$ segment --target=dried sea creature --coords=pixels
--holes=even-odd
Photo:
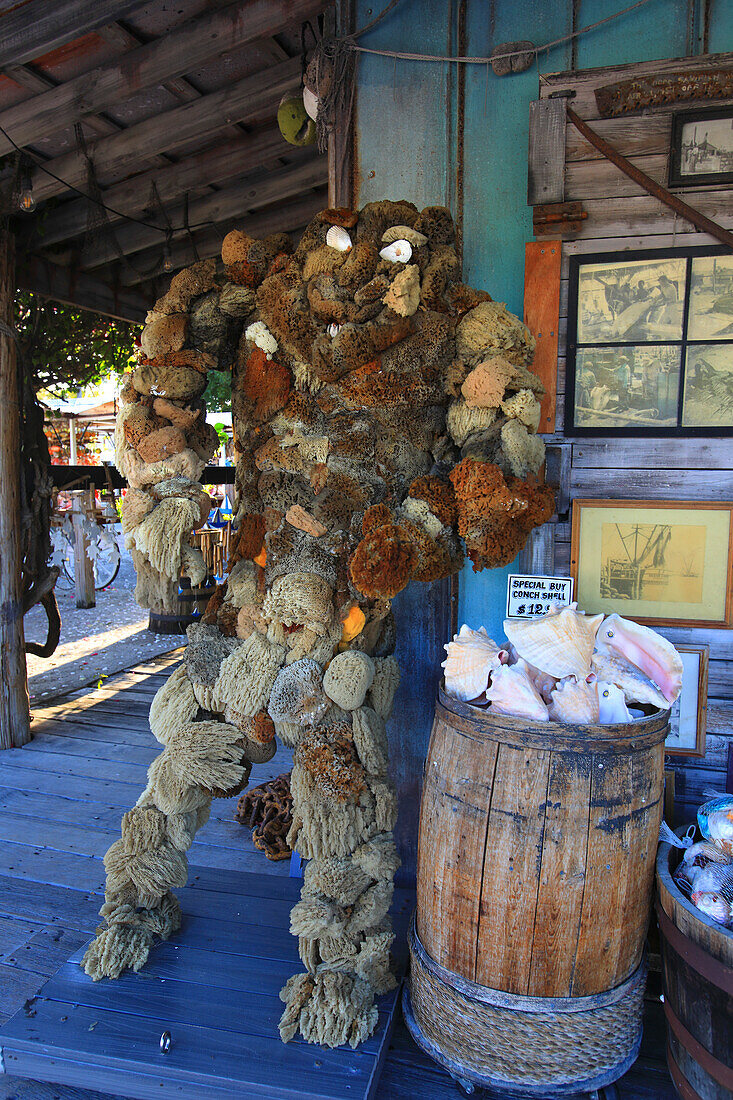
[[[599,653],[622,657],[648,676],[661,691],[668,705],[676,700],[681,690],[683,666],[681,658],[672,643],[651,629],[613,613],[605,619],[598,633],[597,646]]]
[[[483,627],[476,631],[464,624],[453,640],[444,646],[447,656],[442,666],[445,671],[445,686],[448,694],[462,701],[468,701],[476,699],[486,691],[492,670],[497,669],[502,662],[501,656],[502,652]]]
[[[351,238],[347,230],[340,226],[336,225],[332,225],[327,232],[326,237],[326,244],[340,252],[349,252],[353,246]]]
[[[542,722],[549,721],[550,715],[546,704],[539,694],[528,672],[526,662],[520,659],[515,665],[501,665],[492,672],[490,685],[486,692],[486,697],[490,702],[494,713]]]
[[[507,637],[522,658],[543,672],[561,679],[571,676],[584,681],[591,669],[591,661],[596,635],[604,618],[603,614],[588,616],[577,608],[577,602],[567,606],[556,606],[543,616],[534,619],[522,620],[505,619],[504,626]]]
[[[668,702],[657,686],[637,668],[622,657],[609,653],[595,652],[592,658],[592,668],[600,680],[616,685],[622,690],[627,703],[648,704],[663,710],[668,708]]]

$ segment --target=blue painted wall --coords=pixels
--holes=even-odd
[[[592,31],[542,54],[528,72],[500,78],[484,65],[465,66],[465,123],[463,129],[463,209],[464,275],[466,281],[489,292],[519,315],[523,314],[524,243],[532,238],[531,211],[526,202],[529,103],[538,96],[538,83],[542,73],[684,56],[688,51],[688,0],[649,0],[644,7]],[[409,199],[419,205],[445,203],[460,220],[459,155],[457,112],[459,79],[456,64],[417,62],[361,54],[358,75],[358,137],[357,180],[359,204],[385,197]],[[498,43],[526,39],[542,46],[572,31],[572,0],[464,0],[401,0],[386,18],[358,41],[364,46],[429,54],[455,54],[459,48],[459,23],[465,22],[464,52],[470,56],[487,56]],[[508,568],[473,574],[470,565],[460,575],[459,622],[485,626],[494,636],[501,634]],[[733,51],[733,0],[711,0],[710,52]],[[582,28],[603,19],[627,5],[621,0],[581,0],[576,25]],[[381,0],[357,0],[357,27],[368,23],[383,5]],[[702,0],[697,0],[689,52],[701,53]]]

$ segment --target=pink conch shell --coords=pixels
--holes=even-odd
[[[668,702],[657,686],[637,668],[623,658],[610,653],[601,653],[595,652],[592,659],[592,668],[599,679],[615,685],[622,689],[627,703],[648,704],[663,710],[668,709]]]
[[[619,686],[608,682],[598,681],[596,685],[598,693],[599,719],[599,724],[615,724],[631,722],[633,719],[627,707],[623,691]]]
[[[600,653],[624,658],[650,678],[662,693],[668,705],[676,700],[681,690],[683,667],[681,658],[672,644],[656,632],[631,620],[625,619],[615,613],[605,619],[598,633],[597,648]]]
[[[573,676],[580,681],[585,679],[591,669],[591,660],[596,636],[604,615],[587,616],[575,603],[568,606],[556,606],[543,616],[532,619],[505,619],[504,626],[506,634],[521,657],[541,671],[558,679]]]
[[[599,719],[598,685],[594,682],[588,684],[585,679],[577,681],[570,678],[558,684],[553,691],[549,711],[550,717],[555,721],[576,724],[597,724]]]
[[[501,665],[492,672],[490,686],[486,692],[486,697],[490,700],[492,710],[499,714],[545,722],[549,720],[548,708],[538,692],[528,672],[526,662],[520,660],[514,665]]]
[[[445,673],[445,687],[448,694],[462,701],[468,701],[476,699],[484,693],[488,685],[491,672],[500,665],[502,652],[489,636],[482,626],[477,632],[464,624],[453,640],[444,646],[448,656],[442,664]]]

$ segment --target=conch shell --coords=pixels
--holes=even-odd
[[[524,620],[506,619],[504,623],[505,633],[521,657],[541,671],[560,679],[570,676],[583,681],[589,673],[596,635],[604,618],[603,614],[588,616],[583,612],[577,610],[577,602],[567,606],[554,606],[545,616]]]
[[[537,690],[529,674],[526,662],[522,660],[513,665],[501,665],[492,672],[490,685],[485,694],[491,704],[491,708],[495,713],[542,722],[547,722],[550,718],[547,706]]]
[[[468,701],[476,699],[484,693],[487,687],[492,670],[498,668],[502,660],[501,656],[502,652],[483,627],[476,631],[464,624],[453,640],[444,646],[448,656],[442,664],[445,673],[445,686],[448,694],[462,701]]]
[[[633,665],[620,656],[595,652],[592,659],[592,668],[600,680],[616,685],[622,690],[627,703],[648,704],[663,710],[667,709],[669,704],[662,693],[652,681]]]
[[[606,682],[598,681],[596,685],[598,693],[599,717],[600,724],[615,724],[632,722],[632,716],[627,708],[623,690],[617,685]]]
[[[599,709],[598,686],[596,682],[588,683],[585,679],[579,680],[570,678],[557,684],[551,695],[551,702],[549,708],[549,717],[555,721],[576,724],[597,724],[599,720]]]
[[[615,612],[605,619],[598,633],[597,646],[599,653],[623,658],[642,671],[660,690],[668,706],[676,700],[681,690],[683,667],[681,658],[672,644],[656,632],[631,620],[624,619]]]

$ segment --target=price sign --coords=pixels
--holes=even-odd
[[[573,586],[573,578],[563,577],[510,575],[508,579],[507,602],[507,618],[523,618],[546,614],[552,604],[568,605],[572,600]]]

